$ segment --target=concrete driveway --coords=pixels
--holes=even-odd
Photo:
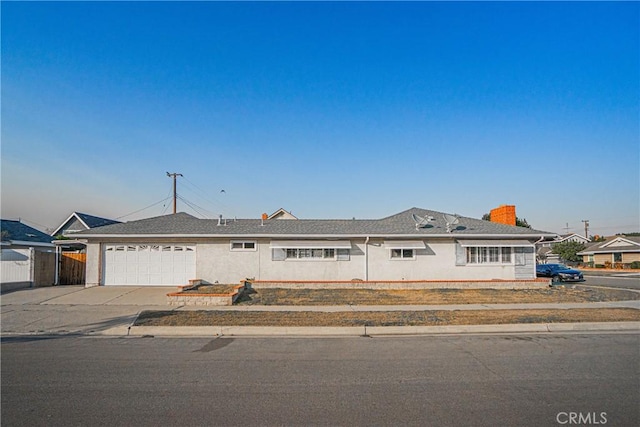
[[[128,327],[142,310],[175,309],[167,304],[166,294],[177,289],[173,287],[102,287],[85,288],[81,286],[58,286],[50,287],[22,289],[0,295],[1,315],[1,334],[80,333],[96,333],[111,329],[122,330],[125,334]]]

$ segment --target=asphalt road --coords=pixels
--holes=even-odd
[[[640,334],[518,335],[357,338],[237,339],[50,337],[6,337],[2,339],[2,426],[116,426],[297,425],[541,426],[567,425],[571,419],[615,426],[640,426]]]
[[[582,284],[597,286],[603,286],[607,287],[631,289],[640,290],[640,273],[609,273],[593,272],[589,271],[584,273],[585,282],[582,282]]]

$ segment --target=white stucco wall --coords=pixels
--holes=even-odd
[[[221,239],[197,244],[197,266],[196,271],[199,279],[212,283],[235,283],[246,278],[254,278],[258,280],[317,280],[324,281],[339,280],[364,279],[364,254],[357,245],[353,245],[349,261],[323,260],[293,260],[273,261],[269,238],[257,240],[256,251],[231,251],[230,246],[230,239]]]
[[[469,280],[514,279],[514,265],[472,265],[456,266],[455,241],[425,241],[427,248],[423,250],[418,250],[415,259],[390,259],[390,249],[385,248],[382,240],[371,240],[369,248],[369,280]]]
[[[288,260],[276,261],[272,260],[271,239],[235,239],[256,242],[256,249],[241,251],[231,250],[231,239],[227,238],[193,240],[189,243],[196,245],[196,278],[211,283],[236,283],[247,278],[266,281],[347,281],[355,279],[372,281],[401,280],[489,280],[494,279],[511,280],[524,277],[516,277],[516,267],[514,263],[506,265],[474,265],[456,266],[455,239],[424,240],[428,248],[418,251],[415,259],[390,259],[390,248],[384,247],[384,239],[371,239],[365,247],[365,238],[352,238],[350,257],[349,261],[326,260]],[[86,287],[102,285],[102,252],[100,243],[88,243],[87,251]],[[535,278],[535,266],[531,267],[527,266],[528,275],[527,280]],[[164,239],[155,243],[168,242],[173,239]],[[149,243],[150,238],[143,241]]]
[[[102,252],[100,243],[88,243],[86,246],[86,253],[87,255],[86,266],[85,287],[90,287],[99,286],[102,281],[101,274]]]
[[[269,239],[257,240],[257,250],[244,252],[230,251],[230,240],[220,240],[215,242],[199,243],[197,247],[197,278],[213,283],[234,283],[246,278],[254,278],[258,280],[323,281],[350,280],[355,279],[375,281],[380,280],[487,280],[495,279],[510,280],[515,279],[515,265],[474,265],[456,266],[455,244],[453,240],[445,241],[426,241],[427,249],[418,251],[415,259],[390,259],[390,249],[385,248],[382,240],[372,239],[366,247],[366,257],[364,239],[351,239],[352,247],[349,261],[323,260],[291,260],[273,261]],[[365,272],[365,258],[368,258],[368,276]]]

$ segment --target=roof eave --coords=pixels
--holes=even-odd
[[[478,234],[463,234],[449,233],[421,235],[417,234],[366,233],[340,234],[288,234],[268,233],[262,234],[256,233],[200,234],[154,234],[145,233],[141,234],[86,234],[78,235],[77,238],[85,239],[120,238],[181,238],[185,239],[192,238],[293,238],[297,239],[304,238],[309,239],[332,238],[406,238],[417,239],[440,238],[460,238],[475,239],[479,238],[490,239],[537,239],[544,237],[553,236],[553,234],[544,233],[528,234],[492,234],[488,233]]]
[[[29,246],[48,247],[54,247],[53,243],[39,242],[27,241],[13,240],[8,241],[9,245],[24,246]],[[2,243],[6,243],[8,242],[6,241]]]

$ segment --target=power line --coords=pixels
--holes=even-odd
[[[201,198],[201,199],[218,207],[229,215],[233,217],[233,209],[214,197],[210,194],[206,193],[202,188],[185,177],[182,181],[190,184],[185,186],[195,192],[193,193]],[[221,191],[226,193],[226,191],[222,190]]]
[[[172,197],[170,196],[150,205],[141,209],[135,211],[119,217],[115,218],[116,219],[121,219],[134,214],[138,213],[155,206],[166,201]]]
[[[211,214],[212,213],[194,203],[187,200],[181,196],[178,195],[178,198],[197,213],[201,216],[205,218],[210,218],[216,214],[211,215],[207,215],[200,211],[201,210],[202,210]]]

